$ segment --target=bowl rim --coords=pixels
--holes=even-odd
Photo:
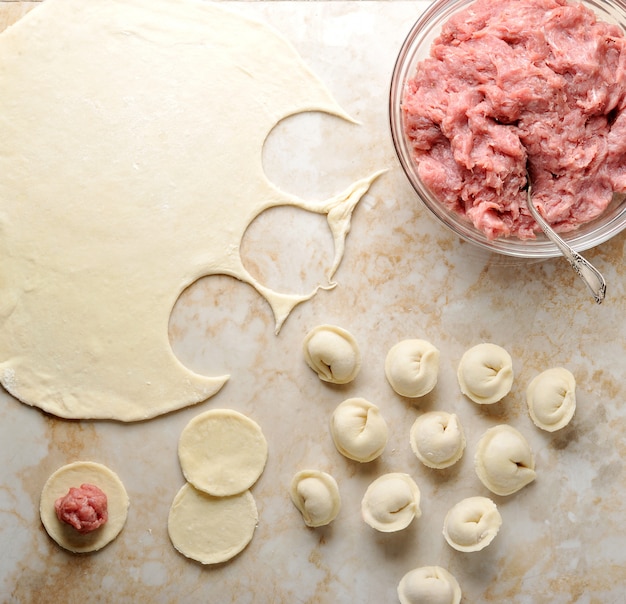
[[[558,247],[539,232],[536,239],[522,240],[515,237],[488,238],[468,220],[445,208],[421,181],[417,173],[416,166],[411,160],[403,127],[402,108],[402,97],[408,78],[415,70],[416,39],[439,29],[454,14],[472,4],[477,0],[434,0],[418,17],[403,40],[393,66],[389,88],[388,117],[394,150],[403,171],[421,203],[442,223],[463,240],[488,251],[518,258],[545,259],[561,256]],[[626,229],[626,195],[615,195],[613,200],[599,217],[570,232],[560,235],[573,249],[579,252],[599,246]],[[600,18],[610,16],[607,20],[620,26],[626,37],[626,0],[580,0],[582,4],[594,9]],[[623,22],[620,22],[609,9],[617,10]],[[597,225],[602,222],[602,228],[598,232]]]

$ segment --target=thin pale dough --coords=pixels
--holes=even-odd
[[[75,553],[85,553],[100,550],[118,536],[126,521],[129,505],[129,499],[123,483],[115,473],[104,465],[93,462],[78,461],[61,467],[50,476],[42,490],[40,501],[40,515],[43,526],[52,539],[63,548]],[[78,487],[86,482],[100,488],[107,497],[108,519],[106,523],[94,531],[83,535],[69,525],[59,520],[56,515],[54,504],[57,499],[67,494],[71,487]]]
[[[258,514],[256,504],[252,494],[248,491],[229,497],[214,497],[196,489],[187,482],[175,496],[168,517],[168,531],[172,544],[183,555],[204,564],[214,564],[226,562],[241,552],[252,540],[258,521]]]
[[[191,0],[47,0],[0,36],[0,262],[3,271],[0,287],[0,383],[20,401],[66,418],[102,418],[130,421],[146,419],[205,400],[219,391],[229,376],[206,377],[185,369],[173,354],[168,337],[168,320],[178,295],[199,277],[223,273],[250,284],[271,304],[278,330],[294,306],[316,294],[277,293],[255,280],[243,266],[239,248],[247,226],[265,209],[285,204],[326,216],[336,252],[328,274],[328,287],[341,260],[353,210],[378,174],[362,179],[337,196],[326,201],[306,201],[276,189],[262,171],[262,148],[267,135],[282,118],[311,109],[350,119],[287,41],[268,27],[207,2]]]
[[[304,470],[299,472],[293,477],[289,492],[293,503],[302,515],[305,524],[310,527],[315,528],[328,525],[337,517],[341,506],[341,500],[336,480],[328,473],[317,470]]]
[[[197,489],[215,496],[228,496],[243,492],[248,489],[256,482],[263,471],[267,460],[268,452],[267,442],[259,425],[244,414],[228,409],[216,409],[207,411],[193,418],[182,431],[178,447],[178,455],[184,477]]]

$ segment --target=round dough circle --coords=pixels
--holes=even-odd
[[[399,395],[412,398],[422,397],[433,390],[437,382],[439,370],[439,360],[440,354],[438,349],[430,343],[421,339],[407,339],[396,344],[388,352],[385,362],[385,375],[393,390]]]
[[[104,465],[95,462],[77,461],[61,467],[49,477],[42,490],[40,501],[40,515],[42,523],[50,537],[60,546],[72,552],[83,553],[100,550],[118,536],[126,522],[129,505],[129,499],[123,483],[115,473]],[[57,499],[66,495],[71,487],[77,487],[86,483],[93,484],[102,490],[107,497],[108,520],[105,524],[90,533],[82,534],[72,527],[57,518],[54,505]]]
[[[217,564],[229,560],[238,554],[250,543],[258,522],[258,513],[254,498],[249,491],[226,497],[215,497],[196,489],[187,482],[176,495],[171,506],[168,518],[168,533],[173,546],[183,555],[204,564]]]
[[[460,604],[462,593],[460,587],[455,577],[447,570],[439,566],[427,566],[414,569],[405,574],[398,585],[397,592],[401,604]]]
[[[306,336],[303,343],[303,350],[306,363],[315,372],[321,380],[336,384],[346,384],[354,380],[360,369],[361,363],[361,357],[358,345],[354,337],[347,331],[337,326],[329,325],[319,325],[311,330]]]
[[[511,495],[533,481],[536,477],[534,456],[528,442],[520,432],[508,424],[501,424],[488,429],[483,435],[478,442],[474,460],[476,474],[484,485],[495,494],[503,496]]]
[[[347,458],[363,463],[369,462],[380,456],[385,449],[388,439],[388,427],[377,406],[363,398],[351,398],[340,403],[331,416],[330,429],[333,441],[338,451]]]
[[[420,415],[415,421],[410,430],[410,445],[417,458],[428,467],[436,469],[441,469],[449,467],[456,463],[462,456],[466,445],[466,441],[462,427],[456,415],[442,411],[432,411]]]
[[[445,517],[443,533],[446,540],[451,547],[462,552],[470,552],[482,550],[490,544],[498,533],[502,523],[502,519],[495,503],[487,497],[476,496],[464,499],[452,507]]]
[[[217,409],[207,411],[193,418],[182,431],[178,447],[178,456],[183,473],[188,482],[198,489],[214,496],[228,496],[243,492],[248,489],[257,481],[265,466],[268,454],[268,445],[259,425],[251,419],[236,411],[228,409]]]
[[[341,502],[337,482],[330,474],[316,470],[304,470],[299,472],[293,477],[290,489],[290,495],[294,504],[301,514],[306,525],[313,528],[327,525],[335,519],[339,513]]]
[[[458,380],[462,393],[478,404],[492,404],[499,401],[511,391],[514,375],[511,356],[503,347],[490,343],[483,343],[475,346],[466,351],[462,357],[457,372]]]
[[[362,519],[370,526],[378,531],[387,533],[401,530],[407,527],[414,519],[421,517],[420,500],[420,491],[416,483],[408,474],[400,473],[389,473],[381,476],[372,482],[367,489],[361,503]]]
[[[576,399],[575,395],[576,381],[572,373],[564,368],[557,367],[546,370],[535,377],[527,387],[526,397],[529,414],[534,424],[541,429],[549,432],[553,432],[564,427],[571,421],[576,409]]]

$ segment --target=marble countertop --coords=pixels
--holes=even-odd
[[[387,104],[389,80],[397,52],[411,25],[428,2],[352,1],[322,2],[223,2],[228,7],[266,21],[285,34],[359,125],[316,114],[293,117],[276,128],[266,145],[265,170],[278,185],[303,196],[327,198],[374,170],[387,169],[356,208],[335,290],[323,291],[294,310],[277,336],[269,306],[250,288],[225,276],[202,279],[184,293],[173,311],[170,328],[173,349],[186,366],[206,375],[232,374],[229,383],[210,401],[141,424],[59,420],[0,393],[0,601],[5,602],[84,602],[393,603],[399,578],[415,566],[442,565],[457,577],[467,603],[623,603],[626,580],[626,380],[625,232],[586,254],[608,279],[608,298],[598,307],[564,261],[526,262],[479,252],[446,230],[419,204],[395,157],[388,129]],[[259,422],[270,445],[267,467],[253,491],[259,510],[259,524],[251,544],[230,563],[203,568],[178,554],[169,542],[166,523],[170,503],[184,481],[176,454],[178,437],[189,420],[208,408],[236,408]],[[38,510],[40,491],[50,473],[75,459],[104,462],[121,477],[132,500],[127,523],[119,538],[96,555],[74,556],[54,545],[40,524]],[[264,284],[303,293],[322,281],[334,250],[324,220],[282,207],[262,215],[252,226],[243,244],[247,265]],[[537,481],[510,497],[494,497],[481,485],[472,468],[476,443],[486,428],[506,421],[525,434],[536,455]],[[343,399],[359,395],[377,404],[390,427],[390,443],[380,459],[367,465],[348,461],[335,450],[327,427],[331,412]],[[389,470],[412,474],[422,492],[422,516],[398,534],[376,533],[360,519],[360,500],[371,480]],[[455,371],[463,351],[484,340],[506,347],[514,360],[515,380],[511,393],[502,402],[480,408],[460,394]],[[322,383],[304,363],[300,345],[309,328],[329,322],[350,330],[364,354],[361,372],[353,383],[342,387]],[[441,351],[441,370],[437,389],[416,403],[395,394],[384,380],[384,357],[394,343],[409,337],[427,338]],[[571,425],[553,435],[536,429],[528,416],[524,395],[526,385],[541,369],[564,365],[577,377],[578,408]],[[466,431],[468,449],[460,462],[446,471],[429,470],[415,458],[408,443],[409,428],[420,412],[437,409],[456,412]],[[443,517],[455,502],[472,495],[491,496],[500,508],[504,525],[493,543],[480,553],[461,553],[450,548],[442,536]],[[306,529],[287,492],[293,474],[306,467],[325,470],[337,478],[343,503],[338,517],[329,527]],[[35,2],[0,2],[0,26],[9,25]]]

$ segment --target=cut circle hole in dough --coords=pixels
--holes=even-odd
[[[248,489],[257,481],[264,469],[268,455],[268,445],[260,426],[246,415],[230,409],[213,409],[205,412],[193,418],[182,431],[179,441],[178,454],[181,467],[186,480],[199,490],[215,496],[228,496],[243,492]]]
[[[193,372],[179,362],[168,343],[168,321],[178,295],[197,279],[217,274],[228,275],[252,286],[270,305],[277,332],[295,306],[313,297],[319,288],[304,294],[274,291],[255,279],[242,264],[240,242],[250,222],[266,209],[287,205],[326,216],[334,245],[334,255],[323,287],[334,287],[331,280],[342,259],[353,210],[381,172],[360,179],[329,199],[309,201],[277,189],[263,172],[262,151],[266,137],[283,117],[315,110],[353,122],[289,42],[272,28],[214,3],[191,0],[47,0],[0,35],[0,113],[3,117],[0,127],[0,262],[3,267],[0,345],[0,382],[18,400],[64,418],[141,421],[198,403],[216,394],[230,376],[211,377]]]
[[[175,549],[185,556],[206,565],[222,563],[231,559],[242,551],[252,540],[258,521],[258,513],[254,498],[249,491],[226,497],[215,497],[196,489],[187,482],[179,491],[172,502],[168,517],[168,534]]]
[[[116,538],[124,527],[128,515],[129,499],[125,488],[118,475],[106,466],[95,462],[85,461],[77,461],[61,467],[49,477],[42,490],[40,501],[40,515],[42,523],[50,537],[59,545],[65,549],[75,553],[85,553],[100,550]],[[59,520],[55,511],[55,501],[66,495],[71,487],[79,487],[84,483],[96,485],[107,497],[108,520],[104,524],[92,532],[81,534],[73,527]]]

